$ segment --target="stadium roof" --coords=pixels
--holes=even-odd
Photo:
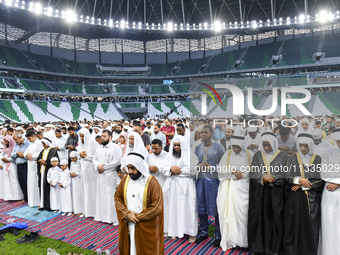
[[[35,31],[56,32],[70,34],[86,38],[122,37],[128,39],[151,40],[164,38],[169,36],[191,38],[200,38],[227,32],[223,28],[216,30],[217,26],[228,29],[232,27],[237,29],[229,29],[227,33],[255,33],[259,27],[259,21],[265,22],[270,21],[270,25],[264,25],[262,30],[273,29],[272,26],[281,24],[293,26],[297,23],[302,26],[306,26],[307,21],[324,17],[325,21],[339,17],[340,1],[330,0],[222,0],[90,0],[56,0],[28,2],[16,0],[0,0],[0,21],[28,31],[27,37]],[[285,23],[288,16],[292,22]],[[279,22],[281,17],[284,22]]]

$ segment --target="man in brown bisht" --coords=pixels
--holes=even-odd
[[[156,178],[149,174],[148,166],[144,158],[141,154],[134,152],[130,152],[127,156],[126,161],[129,174],[122,179],[114,196],[119,225],[119,242],[118,246],[120,255],[164,255],[164,242],[163,237],[164,231],[163,208],[163,199],[162,190]]]

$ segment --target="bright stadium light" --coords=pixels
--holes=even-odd
[[[67,22],[71,23],[76,21],[76,14],[71,10],[67,10],[65,13],[64,17]]]
[[[329,12],[328,19],[329,21],[333,21],[334,19],[335,18],[333,13]]]
[[[222,29],[222,25],[220,21],[215,21],[214,26],[214,30],[218,32],[219,31]]]
[[[173,23],[172,22],[168,22],[167,27],[168,32],[169,31],[173,31]]]
[[[21,4],[22,4],[21,7],[23,9],[25,9],[26,4],[25,1],[22,1]]]
[[[284,19],[280,18],[279,19],[279,25],[282,25],[282,20]]]
[[[270,26],[270,21],[271,20],[267,19],[267,26]]]
[[[262,27],[262,20],[259,20],[259,26]]]
[[[122,20],[120,22],[120,27],[121,29],[125,29],[125,22],[126,21]]]
[[[46,15],[48,16],[52,16],[53,11],[52,7],[48,7],[46,11]]]
[[[110,19],[108,25],[109,23],[109,27],[113,27],[113,21],[114,20]]]
[[[250,22],[251,27],[255,29],[258,27],[256,26],[258,26],[256,21],[254,20]]]
[[[142,29],[142,23],[140,21],[138,24],[138,29]]]
[[[34,11],[34,5],[31,1],[29,4],[29,6],[28,10],[32,12]]]
[[[287,25],[290,25],[290,17],[287,17],[286,22]]]
[[[19,7],[19,0],[16,0],[14,4],[15,7]]]
[[[6,0],[6,2],[5,2],[7,6],[11,6],[12,4],[12,0]]]
[[[208,23],[206,21],[204,24],[204,29],[207,30],[208,28]]]
[[[40,15],[42,12],[42,5],[39,3],[35,3],[34,8],[34,12],[38,15]]]
[[[56,10],[55,13],[55,17],[59,17],[59,10]]]
[[[305,15],[301,14],[299,17],[299,23],[302,24],[305,22]]]

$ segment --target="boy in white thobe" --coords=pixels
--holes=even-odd
[[[58,166],[59,162],[58,158],[54,157],[51,159],[51,163],[52,167],[48,172],[47,176],[47,180],[51,187],[50,188],[50,204],[51,210],[55,210],[55,213],[60,212],[61,207],[60,206],[60,188],[58,184],[60,177],[61,170]]]
[[[72,179],[72,188],[73,208],[73,212],[76,214],[80,214],[80,217],[84,217],[83,210],[83,198],[82,194],[83,194],[82,190],[81,169],[81,164],[77,157],[78,155],[76,151],[72,151],[70,154],[71,161],[70,170],[70,175]]]
[[[73,211],[72,206],[71,182],[71,178],[70,173],[68,166],[68,161],[64,159],[65,160],[62,160],[60,165],[62,170],[60,174],[59,185],[61,189],[60,192],[61,208],[62,213],[63,211],[63,216],[68,215],[66,216],[71,216]]]

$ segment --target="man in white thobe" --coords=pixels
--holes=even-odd
[[[65,146],[67,139],[62,135],[62,131],[59,129],[58,128],[55,132],[55,139],[52,143],[52,144],[55,148],[57,151],[60,158],[60,160],[67,159],[68,159],[68,153],[65,147]]]
[[[163,187],[163,195],[168,202],[169,214],[169,219],[164,228],[173,239],[181,238],[186,234],[190,236],[189,241],[191,243],[195,241],[198,230],[198,223],[197,202],[196,187],[194,179],[196,172],[190,168],[190,147],[183,136],[176,135],[171,142],[169,152],[165,158],[161,167],[161,170],[168,176]]]
[[[167,154],[162,148],[162,141],[158,139],[154,139],[152,142],[152,149],[153,153],[149,156],[148,160],[149,170],[152,176],[156,177],[156,178],[159,183],[161,187],[163,187],[167,177],[164,174],[160,169],[161,165],[162,165]]]
[[[93,159],[94,155],[100,146],[86,128],[83,128],[78,131],[79,139],[79,143],[76,149],[79,155],[81,166],[81,177],[83,196],[83,214],[87,217],[96,217],[96,205],[95,207],[97,197],[96,193],[97,189],[97,170],[93,164]]]
[[[222,239],[220,244],[223,251],[236,247],[248,248],[247,233],[249,198],[249,169],[245,168],[251,165],[253,154],[250,150],[246,150],[245,143],[245,138],[242,136],[232,136],[230,140],[232,149],[227,150],[221,159],[218,167],[219,171],[219,177],[220,181],[217,198],[217,205],[219,217],[221,235]]]
[[[96,206],[96,211],[95,220],[104,222],[108,223],[112,223],[116,226],[118,225],[118,221],[115,207],[115,203],[113,198],[116,190],[118,176],[116,168],[120,163],[122,156],[122,149],[117,145],[112,142],[112,135],[110,130],[104,130],[101,135],[102,139],[102,146],[96,152],[93,159],[93,163],[97,172],[97,183]]]
[[[44,133],[44,137],[48,138],[49,140],[53,142],[56,139],[55,134],[53,128],[55,127],[51,124],[47,124],[46,126],[45,124],[46,131]]]
[[[320,254],[324,255],[329,254],[338,254],[340,250],[340,227],[340,217],[339,219],[340,211],[340,179],[339,172],[335,169],[339,169],[340,159],[340,129],[335,129],[331,136],[336,141],[336,146],[332,146],[332,147],[325,151],[323,159],[323,168],[321,168],[326,170],[321,172],[321,177],[326,183],[323,192],[321,201],[321,233]],[[329,169],[331,171],[326,171]]]
[[[28,172],[27,173],[27,185],[28,205],[31,207],[39,206],[40,204],[39,184],[38,181],[39,180],[37,172],[37,161],[36,161],[40,153],[44,148],[41,142],[42,141],[38,139],[33,130],[27,132],[26,137],[31,143],[26,150],[24,154],[24,157],[28,160],[27,163]]]
[[[322,131],[319,129],[313,129],[312,133],[311,134],[313,138],[314,144],[314,153],[321,156],[322,158],[324,155],[325,151],[329,148],[333,147],[330,142],[327,141],[322,138]]]

